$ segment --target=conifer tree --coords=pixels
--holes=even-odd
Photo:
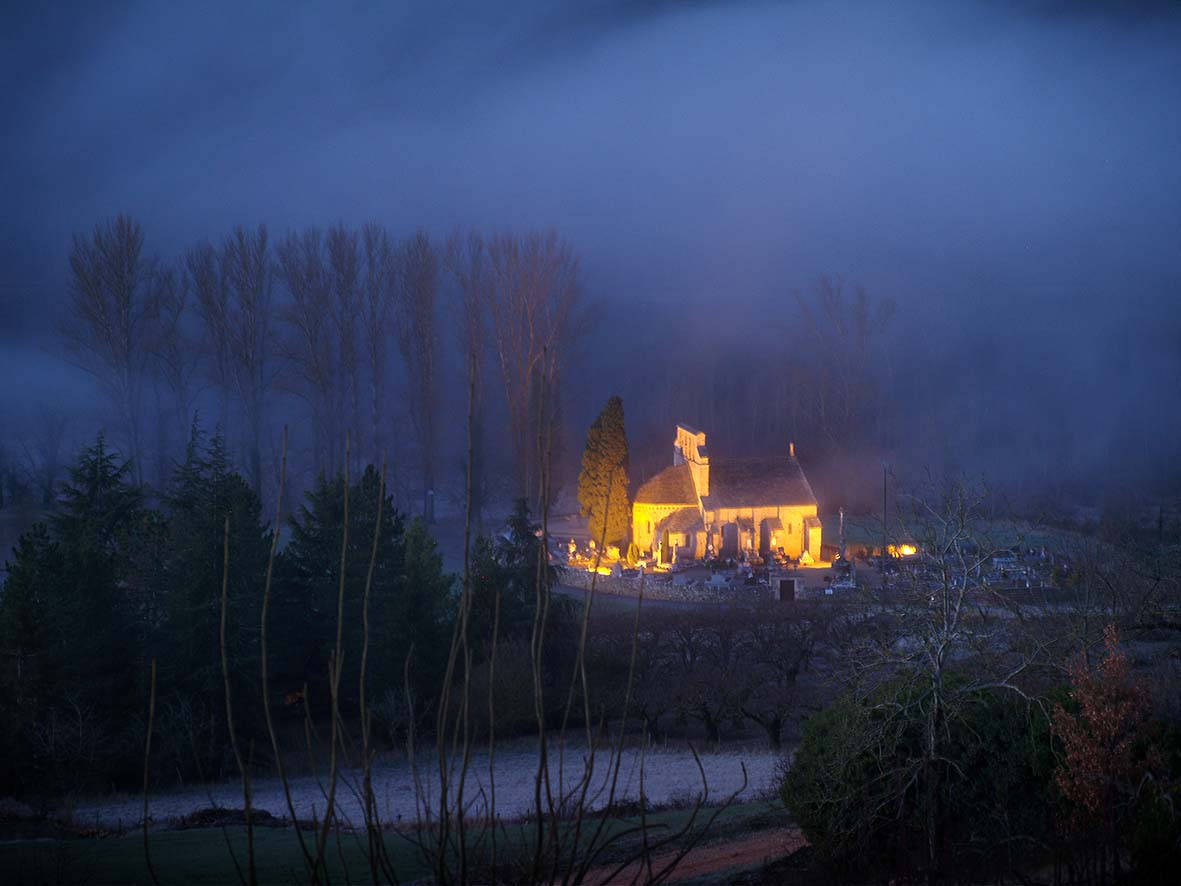
[[[195,425],[182,463],[177,466],[167,493],[164,552],[158,567],[152,571],[150,562],[142,568],[162,587],[164,623],[156,656],[160,664],[159,693],[166,705],[182,705],[189,717],[206,731],[190,741],[199,745],[176,749],[180,755],[174,765],[179,769],[194,765],[193,754],[205,755],[203,743],[209,741],[209,756],[202,762],[208,771],[232,764],[225,749],[225,707],[220,654],[221,595],[225,548],[225,520],[229,518],[229,565],[226,588],[227,654],[235,699],[258,699],[259,690],[259,626],[262,588],[271,537],[261,515],[261,502],[245,478],[233,470],[223,437],[219,433],[206,440]],[[247,735],[261,727],[256,704],[234,704],[238,731]],[[150,561],[150,548],[142,553]],[[160,752],[169,750],[163,741]]]
[[[52,702],[56,668],[48,653],[52,643],[52,636],[46,578],[59,555],[44,523],[37,523],[21,537],[14,550],[15,560],[7,565],[8,576],[0,596],[0,690],[6,702],[6,715],[0,718],[0,794],[15,793],[28,774],[26,764],[30,758],[29,727]]]
[[[404,667],[413,647],[411,669],[412,689],[421,694],[436,686],[449,637],[453,579],[445,574],[434,542],[420,524],[407,529],[388,492],[384,501],[368,610],[370,626],[366,684],[371,703],[388,692],[404,690]],[[335,643],[340,572],[340,552],[344,522],[344,479],[322,479],[292,522],[292,540],[283,553],[284,588],[277,596],[273,627],[277,647],[271,672],[292,689],[306,682],[314,704],[327,698],[326,667]],[[342,641],[346,653],[340,687],[342,707],[350,712],[357,709],[359,668],[363,641],[363,601],[381,489],[380,474],[370,465],[359,480],[350,485]]]
[[[141,489],[129,482],[130,463],[120,460],[100,435],[94,445],[83,451],[62,488],[58,507],[47,526],[37,526],[21,539],[0,600],[0,647],[4,651],[0,690],[17,703],[5,713],[4,750],[11,754],[0,791],[16,782],[35,779],[41,789],[62,790],[117,775],[119,750],[127,740],[140,704],[141,643],[145,622],[142,589],[127,580],[136,539],[151,514],[143,507]]]
[[[506,531],[496,539],[481,537],[475,542],[472,560],[472,635],[478,645],[488,642],[492,636],[494,621],[499,625],[497,632],[501,640],[508,641],[527,637],[532,629],[537,601],[538,559],[542,545],[538,536],[540,525],[534,522],[526,498],[519,498],[506,522]],[[557,584],[559,576],[556,567],[549,565],[545,573],[545,589],[546,594]]]
[[[394,593],[379,602],[378,611],[383,623],[379,627],[383,644],[376,647],[377,655],[385,658],[376,670],[379,680],[387,662],[392,672],[384,678],[386,686],[402,690],[403,663],[413,649],[410,665],[411,688],[419,700],[428,701],[428,694],[436,691],[446,664],[455,607],[455,578],[444,571],[442,556],[422,519],[414,519],[407,525],[403,538],[403,572]]]
[[[125,704],[138,705],[139,698],[132,695],[138,676],[138,651],[132,639],[140,635],[138,589],[129,587],[125,578],[139,528],[145,514],[141,489],[131,481],[132,462],[119,459],[100,433],[94,445],[83,452],[62,488],[59,510],[51,519],[51,532],[62,556],[56,567],[55,657],[63,663],[67,682],[114,714]]]
[[[628,495],[628,477],[629,459],[622,399],[617,396],[612,396],[588,431],[579,480],[578,496],[582,516],[588,519],[591,536],[601,548],[606,543],[621,542],[628,537],[631,510]]]

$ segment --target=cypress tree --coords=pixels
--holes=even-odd
[[[622,399],[613,395],[589,429],[579,479],[578,495],[582,517],[588,519],[591,536],[601,548],[606,543],[618,543],[628,538],[631,510],[628,494],[628,477],[629,459]]]

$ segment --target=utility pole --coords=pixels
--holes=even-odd
[[[887,523],[888,519],[887,490],[887,482],[889,463],[883,460],[882,462],[883,474],[883,518],[882,541],[880,565],[883,588],[885,584],[885,570],[887,551]]]
[[[843,506],[839,510],[839,540],[840,544],[839,553],[839,559],[846,560],[845,516]]]

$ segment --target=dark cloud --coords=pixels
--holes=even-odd
[[[1052,22],[1064,22],[1090,20],[1107,24],[1124,24],[1134,26],[1141,26],[1159,21],[1168,21],[1176,17],[1177,11],[1176,3],[1171,0],[1035,0],[1031,3],[1018,0],[1014,4],[1014,11]]]

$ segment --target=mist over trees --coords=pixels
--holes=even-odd
[[[397,305],[396,325],[398,345],[406,368],[406,399],[419,450],[419,463],[423,488],[423,512],[428,520],[433,519],[433,501],[435,484],[439,387],[439,352],[437,328],[439,277],[440,273],[438,257],[427,235],[419,230],[400,246],[398,262],[400,290]]]
[[[633,382],[623,386],[624,400],[642,407],[632,407],[634,461],[641,467],[636,477],[640,482],[666,465],[669,429],[681,420],[710,433],[711,450],[728,455],[761,455],[785,453],[789,442],[795,441],[825,508],[844,504],[862,507],[873,501],[874,477],[882,457],[895,451],[911,420],[893,364],[904,343],[895,333],[898,323],[895,302],[839,277],[824,277],[794,292],[786,282],[780,309],[761,316],[740,302],[716,317],[691,308],[659,318],[660,341],[640,344],[631,358],[645,384],[637,391]],[[916,469],[930,464],[931,449],[924,444],[910,452],[908,462]],[[701,329],[698,317],[708,317],[708,329]]]
[[[198,242],[169,261],[151,251],[139,221],[123,214],[74,239],[70,257],[71,303],[61,325],[63,355],[88,372],[102,396],[100,409],[68,417],[50,405],[15,419],[3,486],[9,507],[20,498],[48,503],[65,452],[96,425],[110,428],[142,482],[146,466],[158,485],[169,475],[194,424],[220,433],[257,495],[274,492],[279,426],[291,425],[295,474],[305,486],[343,468],[345,431],[351,436],[352,470],[387,457],[394,498],[432,520],[437,499],[457,504],[467,465],[460,417],[470,405],[474,509],[478,524],[485,500],[524,495],[536,504],[540,458],[548,452],[559,488],[575,479],[578,449],[567,445],[587,407],[573,397],[613,363],[638,356],[586,348],[586,343],[617,324],[588,299],[574,248],[553,230],[486,235],[457,228],[441,243],[421,229],[399,240],[379,223],[302,228],[273,239],[265,225],[236,227],[222,238]],[[645,368],[624,385],[643,407],[632,414],[642,480],[665,456],[664,437],[676,421],[695,420],[705,427],[740,427],[742,434],[718,435],[721,450],[775,452],[789,439],[810,442],[818,462],[843,466],[889,444],[889,357],[883,337],[890,327],[893,303],[826,277],[797,302],[795,336],[735,364],[716,350],[688,363],[661,361],[645,351]],[[830,484],[842,498],[855,493],[844,478]]]
[[[228,445],[257,489],[274,482],[278,425],[291,425],[303,484],[341,458],[341,435],[326,431],[334,411],[347,414],[357,455],[388,450],[395,497],[419,501],[431,473],[439,501],[455,503],[465,382],[464,315],[446,237],[454,225],[474,225],[486,295],[506,292],[496,280],[526,280],[537,227],[556,223],[578,269],[579,305],[545,384],[560,395],[560,479],[569,491],[583,431],[608,391],[628,403],[636,482],[664,464],[671,422],[687,421],[709,432],[717,454],[768,454],[794,439],[822,502],[857,507],[883,456],[896,466],[978,474],[1047,505],[1100,505],[1107,495],[1175,496],[1180,487],[1170,447],[1179,430],[1175,228],[1178,14],[1166,4],[971,4],[938,14],[896,15],[870,4],[850,19],[821,4],[607,4],[595,13],[526,2],[492,23],[474,15],[457,22],[428,9],[342,20],[321,9],[282,23],[255,14],[227,41],[218,18],[137,8],[103,29],[98,9],[48,25],[38,7],[13,13],[5,30],[14,67],[29,62],[10,137],[1,146],[11,202],[0,291],[0,371],[13,381],[0,401],[7,464],[28,487],[22,445],[42,401],[71,417],[71,453],[102,423],[120,446],[131,432],[147,455],[135,469],[156,479],[182,448],[193,414],[226,432]],[[531,363],[539,351],[512,332],[525,313],[492,311],[504,298],[480,298],[484,477],[503,501],[524,483],[520,451],[537,443],[520,418],[534,381],[516,364],[506,384],[503,358]],[[130,323],[170,331],[141,338],[138,352],[88,333],[66,369],[57,315],[77,326],[71,251],[84,269],[103,253],[93,231],[124,205],[141,225]],[[409,399],[419,395],[397,341],[395,252],[421,228],[438,258],[433,464],[426,464]],[[270,253],[269,376],[237,375],[228,343],[209,332],[223,303],[231,317],[247,255],[230,241]],[[281,65],[274,80],[254,81],[260,38],[278,34],[342,64],[339,79],[321,80],[314,67]],[[113,108],[169,113],[165,92],[197,97],[183,128],[152,119],[130,140],[119,114],[90,113],[99,98]],[[175,42],[194,47],[183,65],[140,59],[157,76],[115,86],[112,59],[149,55]],[[228,68],[260,91],[213,89],[203,52],[224,51]],[[579,51],[550,53],[517,36],[564,34]],[[188,254],[206,240],[213,254],[203,259],[203,310]],[[424,65],[403,65],[393,38],[421,43]],[[386,428],[375,427],[373,404],[389,398]],[[308,129],[339,134],[321,154]],[[129,361],[147,365],[148,382],[118,370]],[[350,330],[336,308],[351,303],[359,318]],[[119,150],[87,150],[79,131]],[[535,331],[566,314],[562,298]],[[383,108],[383,114],[349,114],[355,103]],[[493,248],[506,230],[521,249]],[[37,76],[78,66],[87,76]],[[54,152],[77,143],[71,167]],[[214,163],[202,138],[219,140]],[[516,64],[532,76],[499,76]],[[127,37],[139,25],[155,39]]]
[[[772,455],[795,441],[824,507],[876,508],[880,462],[888,459],[896,472],[950,477],[979,471],[1017,506],[1069,520],[1077,505],[1109,505],[1113,495],[1132,502],[1140,486],[1112,484],[1151,464],[1151,457],[1113,464],[1110,476],[1081,472],[1090,441],[999,414],[949,415],[947,405],[961,380],[968,395],[979,383],[972,367],[930,367],[914,348],[928,318],[910,315],[891,298],[836,275],[785,289],[780,309],[756,322],[749,304],[705,312],[693,303],[649,318],[617,314],[587,286],[574,245],[552,230],[486,234],[458,227],[441,239],[422,228],[399,236],[381,224],[310,226],[273,236],[266,225],[244,226],[163,255],[136,219],[122,214],[73,239],[69,257],[70,299],[58,325],[61,365],[83,369],[95,394],[80,407],[53,402],[1,404],[8,430],[0,454],[0,501],[6,509],[46,507],[66,460],[100,426],[129,457],[138,481],[162,483],[180,460],[192,425],[224,435],[230,458],[265,502],[274,493],[281,426],[291,427],[293,480],[301,490],[343,468],[345,433],[351,438],[352,470],[387,459],[390,489],[398,505],[433,520],[436,504],[458,508],[468,469],[467,413],[470,408],[473,511],[479,526],[486,503],[524,495],[536,506],[540,460],[552,459],[552,500],[573,500],[582,437],[602,385],[610,383],[630,405],[631,484],[639,484],[666,465],[669,428],[686,421],[710,431],[713,449],[723,455]]]
[[[582,283],[575,250],[554,231],[484,234],[459,230],[440,242],[421,229],[399,240],[380,224],[311,226],[273,238],[265,225],[236,227],[224,237],[199,241],[169,260],[152,251],[138,220],[123,214],[74,239],[70,257],[71,301],[60,325],[62,356],[88,373],[99,396],[86,411],[70,415],[49,403],[26,415],[13,408],[0,479],[6,507],[47,505],[63,461],[96,427],[106,427],[129,461],[137,482],[163,483],[180,460],[192,426],[223,435],[232,460],[264,500],[275,491],[280,426],[291,426],[293,475],[303,488],[344,468],[346,433],[351,439],[351,471],[387,459],[394,500],[432,519],[437,498],[457,504],[464,474],[460,418],[472,394],[476,512],[489,494],[507,500],[522,494],[537,503],[540,453],[564,451],[563,377],[572,367],[572,342],[585,332]]]
[[[460,436],[454,429],[472,387],[479,489],[506,497],[537,494],[538,434],[544,432],[548,447],[561,446],[561,382],[582,291],[574,249],[554,232],[460,234],[438,243],[422,229],[399,240],[381,225],[309,227],[272,238],[266,226],[237,227],[219,240],[202,240],[169,262],[150,250],[138,220],[123,214],[74,239],[70,256],[71,300],[60,326],[62,356],[87,372],[101,398],[82,414],[70,415],[49,403],[25,415],[14,409],[0,466],[0,502],[9,507],[48,505],[65,456],[96,427],[107,427],[141,483],[147,470],[159,485],[182,459],[193,426],[223,435],[229,452],[257,495],[274,494],[280,426],[292,427],[292,463],[304,486],[344,468],[346,433],[351,439],[350,470],[388,458],[393,497],[432,520],[436,495],[458,499]],[[488,403],[504,408],[508,419],[485,432]]]
[[[91,237],[75,235],[70,257],[71,297],[68,315],[62,327],[66,347],[84,369],[92,374],[107,396],[124,445],[136,464],[137,478],[142,481],[143,453],[142,424],[143,394],[148,372],[150,325],[154,321],[155,287],[160,281],[149,258],[143,254],[144,235],[140,224],[124,214],[110,222],[96,227]]]

